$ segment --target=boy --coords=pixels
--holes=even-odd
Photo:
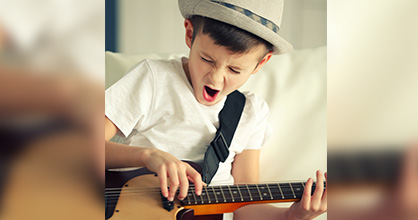
[[[277,34],[280,24],[283,1],[223,1],[202,0],[179,0],[180,11],[185,18],[185,41],[190,50],[189,58],[165,61],[147,60],[141,62],[123,78],[106,91],[106,125],[105,129],[106,147],[106,168],[145,166],[149,169],[158,173],[162,194],[170,200],[174,199],[176,190],[180,187],[179,200],[186,197],[189,180],[195,184],[196,194],[200,195],[204,184],[199,173],[181,160],[202,162],[208,145],[214,137],[219,125],[218,114],[224,105],[227,95],[238,89],[270,59],[273,54],[283,53],[291,49],[291,45]],[[219,169],[210,184],[258,183],[259,161],[259,150],[268,135],[267,119],[269,110],[265,102],[250,92],[245,92],[245,105],[233,139],[229,147],[229,155],[225,162],[219,164]],[[311,198],[310,191],[313,180],[309,179],[306,186],[306,190],[301,202],[295,203],[288,209],[282,209],[266,205],[251,205],[243,207],[234,212],[234,219],[311,219],[326,211],[326,194],[321,183]],[[128,138],[124,145],[107,141],[118,133]],[[323,182],[322,174],[317,172],[317,182]],[[170,190],[167,189],[167,179],[170,179]]]

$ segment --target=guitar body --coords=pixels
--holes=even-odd
[[[174,209],[170,211],[166,210],[162,205],[161,198],[158,194],[154,193],[150,193],[144,192],[137,196],[129,195],[130,188],[145,187],[153,187],[158,186],[158,177],[151,174],[136,177],[130,180],[123,186],[113,215],[110,219],[113,220],[141,219],[150,219],[150,215],[155,219],[176,219],[176,216],[182,208],[179,201],[174,200]]]
[[[189,220],[222,219],[223,215],[217,215],[195,216],[193,209],[183,208],[179,200],[174,200],[172,206],[173,210],[169,211],[163,207],[163,201],[168,201],[161,196],[158,186],[159,186],[159,180],[156,174],[145,168],[142,168],[130,171],[106,171],[106,219],[115,220],[146,219]],[[192,162],[187,162],[197,170],[200,171],[200,167],[196,164]]]

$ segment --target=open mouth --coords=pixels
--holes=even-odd
[[[203,95],[205,100],[209,102],[211,102],[215,100],[219,92],[219,90],[213,89],[207,86],[204,86],[204,90],[203,93],[204,93]]]

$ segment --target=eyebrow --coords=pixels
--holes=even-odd
[[[210,60],[216,64],[216,60],[214,59],[209,55],[202,51],[201,50],[201,54],[204,55],[204,56],[209,58]],[[241,71],[244,69],[236,66],[228,66],[231,68],[236,69]]]
[[[212,61],[216,63],[215,59],[214,59],[209,55],[202,51],[201,50],[201,54],[207,57]]]

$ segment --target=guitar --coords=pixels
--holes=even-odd
[[[241,207],[248,204],[259,203],[293,202],[301,199],[305,186],[305,182],[283,183],[251,184],[215,186],[204,187],[200,196],[195,194],[193,185],[189,186],[187,197],[181,201],[177,200],[170,202],[161,194],[157,175],[145,168],[140,168],[132,171],[106,171],[106,187],[105,191],[106,219],[116,220],[121,219],[127,220],[132,219],[175,219],[179,220],[198,219],[222,219],[222,214],[232,212]],[[199,171],[201,170],[198,164],[191,162],[187,162],[192,166]],[[315,189],[315,183],[313,184],[312,195]]]

